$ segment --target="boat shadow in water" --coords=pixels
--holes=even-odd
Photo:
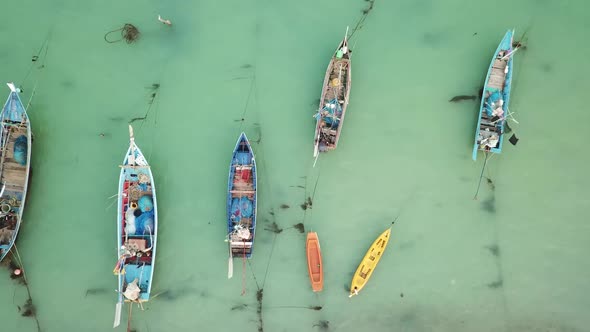
[[[152,299],[157,299],[165,301],[175,301],[184,297],[186,297],[197,294],[200,297],[205,298],[209,297],[209,293],[205,291],[197,291],[197,289],[190,287],[184,287],[186,288],[171,289],[165,290],[155,294]]]
[[[113,291],[109,288],[90,288],[86,290],[84,298],[85,297],[87,297],[89,295],[100,295],[110,293]]]
[[[457,103],[463,101],[469,100],[472,101],[476,101],[480,100],[480,99],[483,94],[483,87],[479,87],[477,94],[473,95],[457,95],[452,97],[449,101],[450,102]]]

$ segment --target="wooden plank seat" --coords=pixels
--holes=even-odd
[[[507,65],[507,61],[505,60],[495,59],[494,63],[493,64],[492,68],[496,68],[499,69],[504,70]]]
[[[240,178],[235,178],[233,182],[234,188],[233,190],[248,190],[253,189],[253,183],[249,181],[244,181]]]
[[[257,192],[253,190],[230,190],[230,193],[235,194],[233,193],[240,194],[253,194]]]
[[[233,222],[236,226],[238,223],[245,227],[250,227],[252,223],[252,219],[250,218],[242,218],[238,221],[233,221]]]
[[[328,127],[324,127],[320,130],[322,130],[322,133],[327,134],[334,136],[338,133],[337,132],[336,130],[332,130]]]
[[[233,248],[237,248],[235,247],[242,248],[251,248],[253,243],[253,242],[234,241],[231,241],[230,244]]]
[[[233,198],[240,198],[242,197],[251,198],[249,199],[253,198],[254,193],[232,193],[231,196]]]
[[[147,165],[139,165],[135,166],[131,165],[119,165],[120,168],[138,169],[147,169],[151,167]]]

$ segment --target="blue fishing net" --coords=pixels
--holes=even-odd
[[[250,218],[253,214],[253,202],[246,197],[240,198],[234,198],[232,201],[231,210],[231,214],[238,220],[242,218]]]
[[[239,207],[239,200],[238,198],[234,198],[232,201],[231,208],[231,212],[232,216],[235,216],[239,218],[241,215]]]
[[[20,135],[16,140],[14,146],[14,157],[15,161],[21,165],[25,165],[27,161],[27,137],[24,135]]]
[[[153,233],[154,229],[154,215],[153,211],[148,211],[150,212],[145,212],[140,215],[140,216],[135,218],[136,231],[135,234],[140,235]]]
[[[330,100],[327,105],[322,108],[322,111],[325,111],[329,113],[329,115],[323,117],[323,118],[327,125],[336,126],[339,124],[339,120],[334,118],[334,117],[338,117],[342,114],[342,109],[338,100],[334,98],[334,99]]]
[[[488,116],[492,118],[492,114],[493,110],[492,106],[495,108],[499,107],[499,102],[502,98],[501,92],[497,89],[490,90],[492,89],[488,90],[491,92],[490,96],[486,98],[485,105],[485,110]]]
[[[248,218],[252,216],[253,212],[253,206],[252,201],[251,201],[246,197],[242,197],[240,203],[241,210],[242,214],[243,217]]]
[[[143,212],[152,211],[153,209],[153,201],[151,195],[145,195],[141,197],[140,197],[138,201],[138,205],[141,211]]]
[[[238,164],[245,165],[249,165],[251,162],[251,157],[250,153],[240,152],[236,154],[235,160]]]

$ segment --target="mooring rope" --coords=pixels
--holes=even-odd
[[[133,24],[127,23],[122,27],[108,32],[104,35],[104,40],[108,43],[115,43],[124,40],[129,44],[134,42],[140,37],[140,33],[138,29]],[[117,32],[117,31],[121,31],[121,39],[117,40],[110,40],[106,37],[112,33]]]

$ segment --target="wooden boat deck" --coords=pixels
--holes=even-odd
[[[19,192],[23,193],[27,175],[27,166],[19,164],[14,158],[14,145],[17,138],[22,135],[27,135],[27,127],[18,125],[19,126],[9,126],[10,129],[5,131],[6,133],[2,139],[6,139],[6,135],[9,135],[7,144],[2,151],[2,163],[0,167],[2,173],[0,179],[1,182],[6,185],[5,191]]]
[[[495,59],[490,75],[488,82],[488,87],[503,90],[505,84],[506,76],[505,70],[508,62],[508,58],[503,60],[499,59]]]
[[[508,58],[505,59],[497,58],[493,61],[492,67],[488,81],[487,88],[497,89],[501,91],[504,89],[507,73],[506,75],[506,70],[508,63]],[[477,140],[479,144],[481,141],[501,133],[500,132],[501,130],[497,124],[497,120],[493,119],[488,116],[487,112],[483,111],[481,114],[480,128],[479,126],[480,132],[481,140]]]
[[[25,192],[25,186],[27,181],[29,160],[27,159],[25,165],[19,164],[14,158],[14,146],[17,139],[22,136],[28,137],[27,126],[28,122],[18,123],[14,123],[9,121],[2,124],[4,128],[0,142],[7,142],[0,150],[0,188],[4,187],[4,191],[0,199],[3,207],[8,206],[9,210],[0,221],[0,259],[2,259],[11,245],[15,235],[14,233],[17,229],[21,221],[22,210],[24,206]],[[27,138],[27,150],[30,149]]]
[[[318,131],[319,139],[324,145],[324,149],[332,150],[336,148],[337,143],[340,130],[342,126],[345,111],[346,111],[348,95],[350,86],[350,60],[347,58],[332,58],[331,62],[327,70],[323,89],[319,107],[320,113],[324,112],[323,109],[327,103],[334,99],[338,101],[341,109],[339,112],[335,112],[334,116],[338,118],[338,125],[328,124],[324,121],[320,121]],[[339,82],[335,86],[333,83],[336,78]]]
[[[331,99],[335,98],[340,101],[344,101],[346,89],[347,89],[347,72],[349,63],[349,59],[335,59],[332,64],[330,73],[326,88],[323,95],[323,99],[324,103]],[[331,83],[335,79],[340,79],[340,84],[334,87]]]

